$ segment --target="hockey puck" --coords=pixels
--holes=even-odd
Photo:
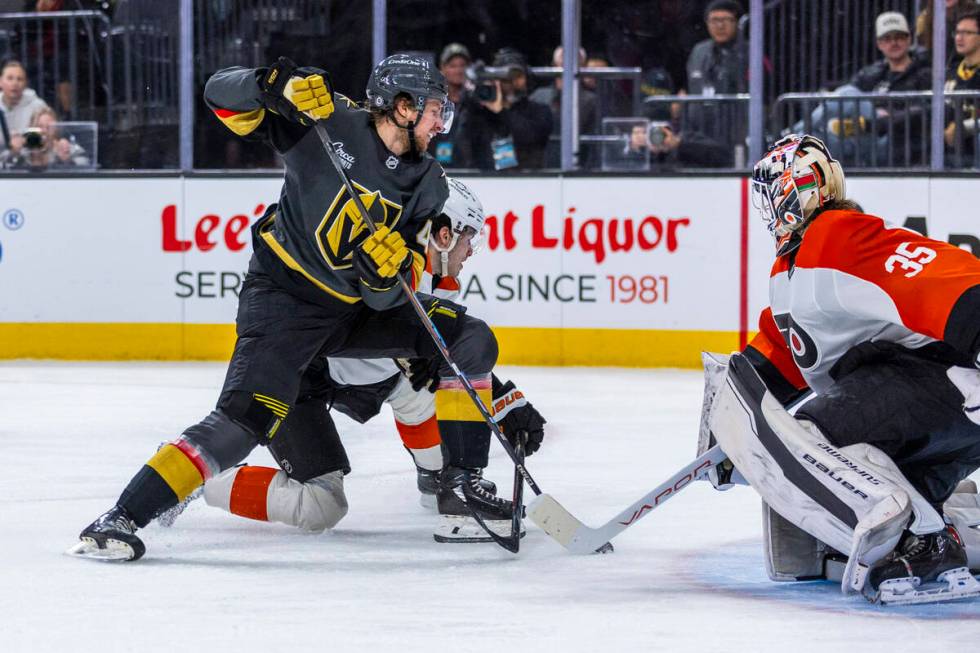
[[[614,552],[614,548],[610,541],[603,545],[597,549],[596,549],[594,553],[601,554],[605,554]]]

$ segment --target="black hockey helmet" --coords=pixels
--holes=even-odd
[[[388,111],[393,110],[396,97],[403,94],[410,97],[417,110],[422,111],[427,100],[437,100],[443,108],[444,132],[448,132],[453,113],[453,105],[448,99],[448,89],[445,77],[431,62],[419,56],[404,54],[395,54],[387,57],[375,67],[367,84],[366,95],[370,108]]]

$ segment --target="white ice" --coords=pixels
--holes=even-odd
[[[573,557],[531,525],[517,557],[493,545],[444,545],[432,541],[433,514],[418,506],[412,467],[386,412],[365,427],[337,418],[355,470],[346,481],[351,511],[335,532],[312,537],[281,526],[240,519],[194,502],[171,530],[152,525],[142,532],[149,551],[137,564],[110,564],[70,558],[63,554],[81,528],[112,504],[123,487],[156,447],[205,415],[214,404],[225,370],[220,364],[119,364],[7,362],[0,367],[0,651],[438,651],[442,650],[535,651],[869,651],[966,650],[975,647],[980,630],[980,602],[883,609],[841,594],[833,583],[775,584],[767,581],[761,559],[759,499],[746,487],[719,494],[705,484],[694,485],[616,538],[614,555]],[[527,464],[538,483],[588,524],[601,524],[694,457],[701,388],[700,374],[693,371],[508,368],[501,375],[515,379],[548,420],[546,445]],[[488,476],[505,488],[513,474],[500,447],[494,444]],[[270,465],[269,453],[257,448],[248,461]]]

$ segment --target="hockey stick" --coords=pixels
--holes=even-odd
[[[516,471],[538,496],[542,492],[523,464],[523,456],[518,455],[500,430],[487,408],[466,376],[454,361],[444,340],[416,296],[414,290],[404,274],[397,274],[398,280],[409,302],[455,377],[461,382],[465,390],[487,424],[514,463]],[[316,121],[314,128],[321,141],[334,168],[355,204],[369,233],[373,234],[377,231],[377,227],[352,184],[345,170],[326,127],[322,121]],[[519,550],[520,532],[514,533],[508,538],[504,538],[490,531],[468,503],[466,503],[478,522],[499,545],[515,553]],[[514,506],[515,512],[519,510],[520,506]]]
[[[719,445],[715,445],[599,528],[590,528],[577,519],[549,495],[543,494],[535,498],[528,506],[528,517],[551,537],[571,552],[581,554],[611,550],[611,540],[694,481],[706,478],[709,471],[728,458]]]

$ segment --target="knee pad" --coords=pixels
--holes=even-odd
[[[457,336],[451,347],[454,358],[464,372],[468,374],[482,374],[489,373],[495,365],[498,357],[498,345],[495,336],[489,326],[481,320],[466,315],[462,317]]]
[[[768,391],[745,357],[733,354],[725,383],[718,392],[711,414],[711,431],[741,474],[779,515],[817,539],[848,555],[849,559],[842,582],[842,591],[861,590],[867,568],[892,550],[906,528],[916,533],[934,532],[945,527],[941,517],[912,486],[888,457],[870,444],[858,444],[839,448],[832,446],[812,423],[796,421]]]
[[[207,504],[241,516],[257,520],[279,522],[313,532],[319,532],[334,527],[347,513],[348,505],[343,486],[343,472],[336,471],[302,482],[292,479],[283,471],[265,467],[243,466],[230,469],[205,483],[204,497]]]

